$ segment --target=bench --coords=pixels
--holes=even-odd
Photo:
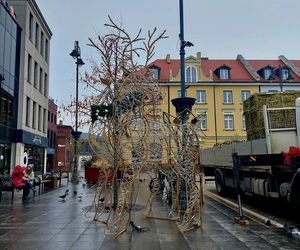
[[[11,176],[1,176],[0,179],[0,202],[2,198],[2,191],[10,191],[12,192],[11,201],[13,201],[14,197],[14,187],[13,185]]]
[[[49,173],[46,173],[42,174],[42,181],[41,179],[42,190],[44,193],[44,188],[46,187],[50,188],[54,188],[54,182],[55,176],[51,173],[47,172]]]
[[[59,187],[61,187],[61,180],[63,179],[67,179],[69,183],[69,172],[64,172],[59,169],[51,169],[51,171],[50,171],[54,178],[57,178],[55,179],[59,180]]]

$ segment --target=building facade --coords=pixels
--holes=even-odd
[[[56,156],[54,165],[55,164],[60,169],[65,172],[67,171],[71,171],[74,157],[74,150],[73,137],[71,133],[73,130],[72,126],[67,125],[63,125],[62,121],[61,120],[57,126],[56,147]]]
[[[210,59],[202,57],[200,51],[194,56],[190,56],[185,59],[186,91],[186,96],[195,98],[196,102],[193,108],[193,112],[199,119],[196,128],[199,132],[203,147],[210,147],[217,143],[221,143],[228,140],[242,140],[246,139],[245,120],[243,113],[243,101],[247,99],[251,94],[259,92],[271,91],[300,90],[300,60],[289,60],[282,55],[276,60],[247,60],[239,54],[236,59]],[[173,98],[181,97],[180,86],[180,63],[178,59],[171,59],[169,55],[165,59],[157,59],[148,66],[153,70],[153,77],[157,80],[163,94],[164,99],[156,112],[161,115],[164,111],[175,115],[175,109],[171,102]]]
[[[50,41],[52,33],[39,8],[34,0],[9,0],[8,2],[14,7],[20,25],[23,31],[21,36],[20,71],[20,81],[18,101],[18,112],[17,125],[16,142],[13,147],[14,152],[16,156],[13,163],[14,165],[23,163],[24,152],[28,154],[29,160],[30,158],[35,162],[35,167],[34,171],[38,173],[44,172],[46,168],[46,156],[48,144],[47,140],[48,116],[49,67]]]
[[[48,125],[47,136],[48,140],[47,157],[47,162],[46,171],[48,172],[52,169],[57,168],[57,164],[55,162],[56,141],[57,127],[57,105],[55,104],[53,99],[49,98],[48,107]]]
[[[19,92],[19,73],[21,28],[17,23],[13,8],[7,4],[7,2],[0,1],[0,174],[9,174],[12,166],[12,162],[14,158],[14,155],[12,151],[12,143],[15,139],[15,134],[17,126],[18,90]]]

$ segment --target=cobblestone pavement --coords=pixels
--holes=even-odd
[[[146,233],[129,232],[125,233],[117,239],[111,236],[104,236],[105,226],[95,222],[84,216],[82,208],[91,204],[93,197],[93,187],[83,188],[81,184],[76,185],[64,183],[64,187],[39,195],[27,201],[22,202],[20,193],[16,193],[13,204],[10,203],[10,193],[4,193],[0,206],[0,249],[72,249],[130,249],[145,250],[168,249],[172,250],[181,249],[269,249],[300,249],[298,242],[280,234],[252,221],[246,226],[241,226],[234,223],[232,219],[237,213],[210,199],[205,198],[205,212],[204,225],[197,230],[183,234],[179,233],[175,222],[169,221],[146,219],[141,215],[141,210],[133,212],[133,219],[136,224],[151,229]],[[136,203],[140,208],[144,204],[149,194],[147,190],[148,181],[138,182],[139,194]],[[154,213],[167,213],[166,207],[158,198],[154,204]],[[61,202],[58,196],[63,193],[69,187],[70,193],[65,202]],[[74,190],[83,194],[83,199],[80,203],[73,193]]]

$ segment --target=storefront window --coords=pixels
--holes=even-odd
[[[41,147],[37,147],[32,145],[27,145],[26,143],[24,151],[28,154],[28,162],[33,161],[34,165],[34,170],[35,174],[39,174],[43,173],[44,165],[44,159],[45,149]]]
[[[11,145],[9,144],[0,144],[0,175],[10,174],[10,161],[11,149]]]

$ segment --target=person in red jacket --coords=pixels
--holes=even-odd
[[[23,200],[29,199],[28,194],[29,196],[30,189],[29,185],[26,183],[24,183],[23,176],[24,176],[24,172],[26,168],[26,167],[19,165],[17,165],[14,169],[12,173],[12,180],[13,186],[17,189],[22,190],[23,188]]]

